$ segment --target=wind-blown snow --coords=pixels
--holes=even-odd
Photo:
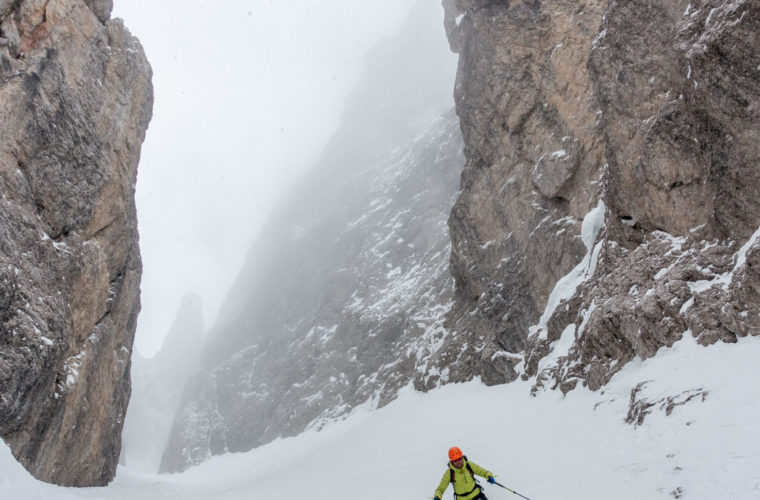
[[[13,459],[6,445],[0,444],[0,490],[3,498],[64,500],[85,499],[227,499],[330,500],[406,498],[430,498],[445,468],[447,448],[459,445],[471,459],[497,473],[499,481],[534,500],[642,500],[682,498],[689,499],[755,499],[760,497],[760,433],[755,432],[760,413],[760,386],[755,381],[760,350],[760,338],[740,338],[737,344],[717,344],[704,349],[689,336],[650,359],[629,362],[601,392],[576,389],[564,396],[558,391],[541,391],[531,398],[529,381],[489,387],[477,382],[444,386],[424,395],[406,389],[396,401],[378,411],[357,408],[348,419],[296,437],[275,441],[247,453],[219,456],[180,475],[144,475],[120,467],[116,480],[107,488],[65,489],[34,481]],[[695,398],[665,414],[665,404],[655,404],[639,427],[624,423],[633,388],[646,381],[636,399],[655,403],[668,397],[706,391],[706,399]],[[490,500],[511,500],[517,497],[490,484],[485,488]]]

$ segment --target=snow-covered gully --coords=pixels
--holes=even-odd
[[[346,419],[332,423],[320,431],[309,431],[297,437],[276,441],[247,453],[218,456],[179,475],[144,475],[122,467],[110,487],[87,489],[66,489],[35,481],[14,461],[7,446],[0,447],[0,490],[3,498],[61,500],[98,499],[229,499],[275,498],[283,500],[310,499],[430,499],[445,467],[447,447],[458,445],[472,459],[497,473],[497,480],[535,500],[633,500],[665,498],[720,499],[754,499],[760,497],[760,435],[755,431],[760,412],[760,386],[754,381],[760,352],[760,338],[740,338],[738,344],[717,344],[706,348],[697,345],[688,335],[671,348],[662,349],[653,359],[631,361],[603,391],[593,392],[580,388],[565,395],[547,390],[530,397],[531,381],[488,387],[478,382],[448,385],[425,394],[406,389],[396,401],[378,411],[359,407]],[[494,486],[485,486],[490,500],[516,498],[510,493]],[[633,406],[646,409],[637,426],[624,422]],[[701,397],[688,398],[696,390]]]

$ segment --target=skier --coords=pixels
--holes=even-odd
[[[488,500],[480,486],[475,479],[476,474],[487,479],[489,483],[494,484],[495,480],[493,474],[467,459],[458,447],[452,447],[448,452],[450,462],[435,493],[433,500],[440,500],[449,483],[453,483],[454,492],[456,500]]]

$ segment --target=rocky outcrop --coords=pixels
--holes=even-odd
[[[129,374],[131,348],[139,306],[140,261],[134,199],[135,176],[141,145],[152,111],[151,71],[139,44],[118,20],[110,20],[110,2],[73,0],[0,1],[0,200],[0,409],[0,435],[8,443],[17,459],[39,479],[64,485],[104,485],[113,477],[120,452],[120,435],[130,391]]]
[[[345,415],[359,404],[382,405],[393,399],[400,388],[412,382],[424,384],[429,356],[446,334],[441,327],[454,287],[448,271],[449,240],[445,221],[457,190],[463,160],[459,124],[450,104],[455,64],[435,19],[437,6],[421,1],[398,37],[371,50],[363,77],[346,104],[341,126],[308,176],[275,213],[253,249],[212,330],[203,355],[201,371],[190,381],[161,467],[165,471],[182,470],[215,454],[247,450],[281,436],[290,436],[330,419]]]
[[[760,36],[760,4],[741,1],[674,2],[662,5],[614,4],[609,7],[589,61],[601,107],[609,161],[607,232],[600,244],[599,268],[593,280],[580,287],[574,304],[567,309],[576,328],[574,348],[547,373],[568,389],[579,379],[598,389],[632,357],[650,358],[662,345],[669,346],[685,334],[696,336],[701,344],[736,340],[736,336],[759,335],[757,256],[760,252],[760,203],[755,195],[760,184],[758,129],[760,122]],[[647,19],[658,19],[658,29],[644,28]],[[633,60],[632,51],[642,55]]]
[[[462,179],[462,191],[453,208],[449,222],[452,241],[451,270],[457,283],[455,304],[449,317],[449,327],[457,333],[450,349],[455,352],[466,342],[467,351],[453,367],[450,380],[468,380],[478,374],[489,384],[515,380],[531,325],[537,324],[557,280],[571,271],[587,252],[581,237],[581,220],[601,199],[606,155],[592,76],[585,64],[601,21],[605,2],[552,1],[461,1],[445,2],[452,48],[460,53],[455,97],[464,137],[467,162]]]
[[[473,339],[469,360],[458,371],[457,380],[480,375],[488,382],[505,382],[521,374],[537,377],[537,384],[571,390],[579,381],[596,390],[631,359],[649,357],[689,333],[704,343],[735,340],[737,335],[760,334],[757,270],[760,206],[755,194],[760,183],[758,132],[760,102],[759,5],[746,1],[510,1],[460,0],[447,3],[450,41],[461,53],[456,99],[466,145],[467,162],[460,196],[451,215],[452,269],[457,282],[456,301],[448,322],[460,337]]]

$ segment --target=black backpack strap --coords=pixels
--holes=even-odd
[[[463,456],[465,464],[465,466],[467,470],[470,474],[475,483],[479,485],[479,484],[472,469],[466,456]]]

